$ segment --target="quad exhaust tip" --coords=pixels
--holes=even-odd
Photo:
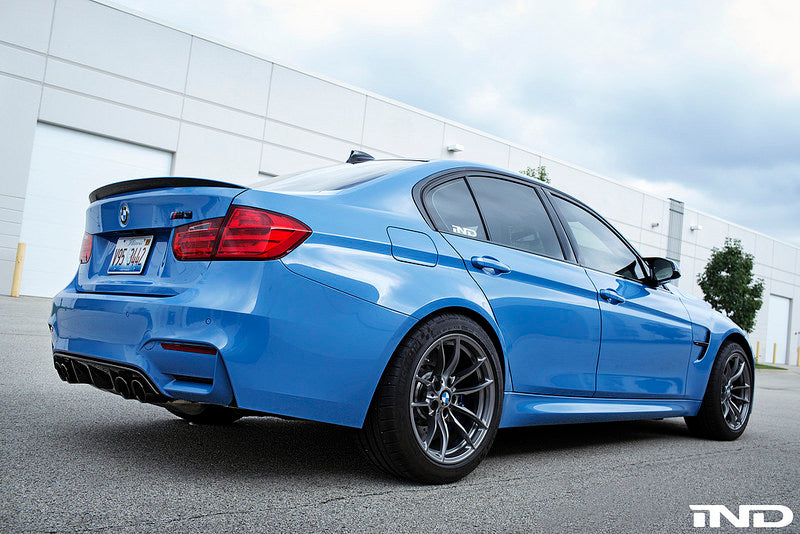
[[[132,380],[130,384],[130,389],[134,398],[143,404],[146,400],[146,392],[144,387],[142,383],[138,380]]]
[[[158,403],[168,400],[140,370],[128,365],[122,365],[96,359],[64,353],[54,353],[54,366],[60,379],[69,383],[85,383],[119,395],[126,399],[135,399],[142,403]]]
[[[128,399],[132,399],[133,395],[127,381],[121,376],[118,376],[114,381],[114,385],[115,389],[123,398]]]
[[[65,364],[61,363],[60,363],[56,365],[56,369],[59,376],[62,381],[69,382],[69,372]]]

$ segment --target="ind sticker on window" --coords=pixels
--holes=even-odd
[[[477,237],[477,226],[473,226],[469,227],[464,226],[452,225],[452,231],[457,234],[463,235],[469,237]]]

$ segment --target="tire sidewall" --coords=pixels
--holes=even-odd
[[[479,325],[467,318],[458,316],[442,316],[439,321],[432,321],[416,331],[400,354],[402,370],[394,409],[398,422],[400,446],[410,460],[407,466],[415,478],[435,483],[443,483],[455,481],[469,474],[487,455],[496,435],[502,410],[504,382],[504,373],[495,347],[488,335]],[[428,457],[419,445],[415,436],[409,403],[414,373],[425,352],[437,339],[448,334],[460,334],[468,336],[483,349],[488,356],[495,376],[495,404],[491,422],[486,435],[474,454],[458,463],[450,465],[439,464]]]
[[[704,409],[708,411],[712,421],[721,437],[726,440],[733,440],[739,437],[747,427],[753,408],[755,390],[754,385],[754,373],[753,363],[747,353],[738,343],[733,342],[724,346],[719,352],[713,366],[712,371],[704,400]],[[725,420],[720,400],[723,378],[723,369],[730,356],[733,352],[740,352],[743,356],[750,373],[751,388],[750,393],[750,404],[744,424],[737,430],[731,429]]]

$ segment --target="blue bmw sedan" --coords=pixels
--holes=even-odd
[[[607,221],[580,201],[543,184],[497,168],[460,161],[378,160],[354,151],[347,163],[276,178],[251,188],[210,180],[187,178],[150,178],[110,184],[91,193],[78,272],[54,300],[50,324],[55,369],[64,382],[90,384],[125,398],[155,404],[192,423],[225,424],[250,415],[280,415],[358,428],[365,453],[378,467],[396,476],[428,483],[452,482],[469,474],[487,454],[499,427],[683,417],[692,434],[718,440],[735,440],[746,428],[753,401],[754,355],[740,328],[704,303],[682,293],[669,282],[680,276],[676,264],[664,258],[643,258]]]

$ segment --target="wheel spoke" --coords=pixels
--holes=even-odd
[[[421,408],[428,407],[430,406],[429,402],[423,401],[419,401],[417,402],[412,402],[411,405],[412,408]]]
[[[454,387],[461,382],[476,372],[484,363],[486,359],[485,357],[479,357],[476,362],[455,379],[453,383],[453,387]]]
[[[443,416],[442,412],[438,412],[436,416],[439,422],[439,425],[442,436],[441,453],[441,457],[443,461],[445,459],[449,441],[449,430]]]
[[[486,424],[474,413],[468,409],[461,406],[455,404],[451,404],[451,408],[465,415],[482,428],[484,429],[488,428]]]
[[[460,338],[456,338],[454,348],[454,354],[448,366],[444,371],[442,376],[443,380],[450,377],[455,370],[458,364],[460,359],[461,347],[461,342]]]
[[[459,430],[471,448],[475,449],[476,448],[472,440],[467,431],[454,414],[451,409],[450,416],[454,424]]]
[[[436,434],[438,427],[438,418],[435,414],[434,416],[430,417],[428,423],[428,433],[424,441],[423,445],[425,450],[428,450]]]
[[[727,385],[731,386],[733,382],[739,378],[743,373],[745,368],[745,363],[743,362],[742,361],[741,365],[736,373],[728,380]]]
[[[418,376],[414,376],[415,380],[419,382],[428,387],[432,388],[433,386],[433,382],[423,377]]]
[[[482,383],[478,385],[463,389],[459,390],[454,390],[454,394],[461,395],[469,395],[480,391],[484,389],[490,385],[495,381],[488,379]]]

